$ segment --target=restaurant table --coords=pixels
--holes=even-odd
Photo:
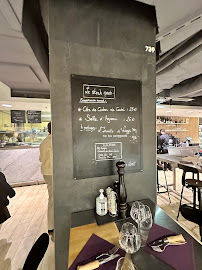
[[[168,184],[171,185],[172,185],[174,190],[176,190],[176,169],[178,166],[178,164],[182,164],[187,166],[190,167],[197,169],[200,173],[202,172],[202,168],[199,166],[192,164],[186,164],[188,163],[184,164],[180,162],[183,161],[182,157],[178,156],[171,155],[167,154],[157,154],[157,160],[164,162],[169,163],[172,165],[173,171],[173,184]]]
[[[98,226],[96,225],[95,214],[94,210],[81,211],[83,212],[72,213],[72,228],[80,226],[84,226],[84,234],[88,231],[88,237],[89,239],[91,234],[96,232],[96,230],[102,232],[103,230],[103,235],[102,237],[106,240],[115,244],[118,242],[118,231],[121,227],[124,222],[133,220],[129,218],[125,220],[119,221],[114,222],[116,223],[111,223],[110,228],[106,225]],[[188,234],[185,230],[181,227],[160,208],[155,203],[148,199],[139,200],[150,207],[156,224],[166,228],[178,234],[182,234],[185,238],[188,237],[192,238],[193,242],[193,247],[195,262],[196,270],[202,269],[202,245]],[[170,266],[149,253],[147,253],[142,247],[136,254],[132,254],[131,258],[136,266],[138,267],[138,270],[157,270],[161,269],[165,270],[169,270],[174,269]],[[78,255],[82,248],[81,245],[78,249],[77,243],[73,238],[70,233],[70,250],[69,254],[74,253],[74,258],[76,258],[76,254]],[[82,231],[82,227],[79,227],[77,231],[81,233]],[[90,233],[91,228],[93,233]],[[92,225],[85,226],[85,225],[90,224]],[[74,231],[75,235],[78,234]],[[118,228],[118,230],[115,229]]]

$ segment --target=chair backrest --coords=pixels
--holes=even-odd
[[[0,173],[0,206],[8,206],[9,204],[8,195],[11,198],[15,196],[15,192],[11,186],[7,183],[5,176],[1,171]]]
[[[197,173],[198,174],[199,173],[197,169],[195,168],[190,167],[185,165],[180,164],[177,166],[185,172],[185,173],[188,172]]]
[[[49,236],[47,233],[43,233],[38,239],[33,246],[28,255],[23,268],[22,270],[37,270],[38,267],[48,247],[49,243]]]

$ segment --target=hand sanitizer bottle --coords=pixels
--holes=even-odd
[[[100,194],[99,197],[96,198],[96,213],[101,216],[103,216],[107,214],[107,199],[104,195],[103,192],[105,191],[102,189],[99,190]]]

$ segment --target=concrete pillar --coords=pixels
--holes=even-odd
[[[156,96],[155,87],[155,54],[145,50],[145,46],[155,46],[156,20],[154,7],[130,0],[125,1],[105,0],[99,1],[49,0],[49,30],[51,98],[53,133],[53,163],[55,216],[56,270],[63,270],[67,268],[68,258],[69,232],[71,224],[71,212],[95,208],[95,199],[100,188],[105,188],[119,177],[109,176],[79,180],[73,180],[73,162],[71,89],[70,80],[71,74],[138,80],[142,80],[142,116],[143,138],[143,171],[124,175],[128,196],[128,201],[149,198],[156,202],[156,113],[155,100]]]

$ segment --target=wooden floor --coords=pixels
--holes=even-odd
[[[180,195],[182,187],[181,183],[182,171],[183,170],[177,169],[176,168],[177,188],[177,194],[171,189],[170,191],[171,203],[169,202],[168,195],[167,193],[158,194],[157,197],[157,203],[160,207],[182,227],[192,235],[201,245],[199,231],[199,226],[185,219],[180,215],[178,221],[178,223],[176,220],[177,215],[179,207]],[[189,203],[193,202],[193,195],[192,191],[186,188],[184,188],[182,204]],[[167,179],[170,184],[172,183],[173,176],[172,171],[167,171],[166,174]],[[159,176],[160,182],[161,184],[165,184],[165,180],[164,173],[163,171],[159,171]],[[186,177],[191,179],[192,175],[192,174],[187,173]],[[200,181],[202,176],[202,174],[201,173],[200,176]],[[165,190],[162,187],[161,191]]]
[[[12,217],[0,226],[0,270],[21,270],[24,264],[26,258],[33,244],[36,240],[43,232],[47,232],[47,205],[48,199],[47,188],[45,184],[41,185],[29,186],[15,188],[16,196],[10,200],[9,210]],[[169,202],[167,193],[157,195],[158,205],[169,215],[176,221],[176,218],[179,205],[179,200],[180,196],[174,192],[170,190],[171,204]],[[42,262],[37,270],[54,270],[54,244],[53,237],[50,241],[49,247]],[[179,221],[178,223],[196,239],[200,241],[198,226],[186,220],[180,215]],[[183,199],[183,203],[188,203],[192,201],[192,192],[185,188],[184,194],[187,199]],[[181,192],[181,170],[177,169],[177,191]],[[166,172],[168,181],[170,184],[172,181],[172,171]],[[163,183],[165,182],[163,170],[159,174],[160,182]]]
[[[0,270],[21,270],[23,266],[27,256],[31,248],[36,240],[43,232],[47,232],[47,207],[48,197],[46,185],[40,185],[21,187],[15,188],[16,196],[10,200],[9,209],[11,216],[12,217],[2,224],[0,230]],[[43,260],[38,268],[40,270],[54,270],[54,243],[50,238],[50,242],[48,250]]]

